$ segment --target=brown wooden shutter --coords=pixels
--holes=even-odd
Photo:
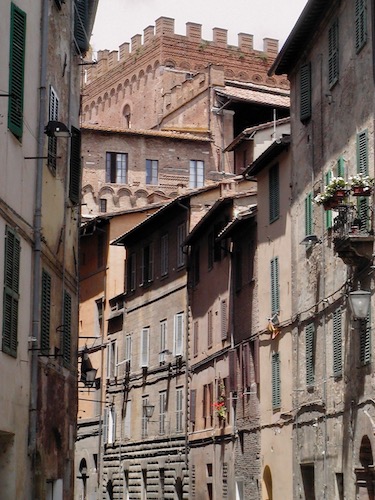
[[[251,368],[250,357],[250,347],[249,343],[247,343],[243,345],[243,367],[242,371],[243,377],[243,387],[246,388],[250,386],[251,385],[250,366]]]
[[[253,341],[251,342],[252,354],[253,358],[254,372],[254,382],[258,384],[260,382],[259,363],[259,339],[258,337]]]
[[[196,389],[192,389],[190,392],[190,422],[195,423],[196,419]]]
[[[232,393],[237,391],[237,361],[236,350],[231,348],[228,352],[229,360],[229,389]]]

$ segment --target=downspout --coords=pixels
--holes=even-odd
[[[40,293],[41,285],[40,281],[41,267],[41,240],[42,218],[42,197],[43,175],[44,131],[46,112],[46,96],[47,74],[48,48],[48,12],[49,0],[43,0],[41,16],[41,41],[40,64],[39,113],[38,134],[36,175],[35,198],[34,221],[33,280],[32,307],[32,336],[35,340],[31,352],[31,383],[30,390],[29,455],[31,457],[33,492],[33,496],[37,497],[36,493],[37,481],[34,467],[37,450],[37,417],[38,383],[38,354],[40,335]]]

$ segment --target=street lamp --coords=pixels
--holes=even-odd
[[[143,406],[143,415],[148,419],[150,419],[152,417],[154,410],[155,406],[153,405],[146,404],[144,405]]]
[[[85,348],[82,353],[81,374],[81,376],[80,381],[83,382],[86,387],[91,387],[94,385],[97,371],[97,369],[93,368],[91,361],[89,358],[88,354],[88,350],[89,349]]]
[[[57,121],[49,121],[44,130],[45,134],[49,137],[63,137],[67,138],[71,137],[71,133],[68,128],[64,123]]]
[[[371,295],[370,291],[361,290],[359,281],[358,283],[358,287],[356,291],[349,292],[349,302],[354,319],[366,319],[368,315],[370,306]]]

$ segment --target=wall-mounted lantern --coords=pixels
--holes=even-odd
[[[44,130],[45,134],[49,137],[62,137],[67,138],[71,137],[71,133],[68,128],[64,123],[57,121],[49,121]]]
[[[155,406],[153,405],[146,404],[144,405],[143,406],[143,416],[148,419],[150,419],[153,415],[154,410]]]
[[[81,376],[80,381],[83,382],[86,387],[93,387],[95,381],[97,370],[98,369],[93,368],[91,361],[89,358],[88,354],[88,350],[89,349],[85,348],[82,353],[81,374]]]
[[[358,289],[349,293],[349,303],[351,308],[352,314],[355,319],[366,319],[368,315],[370,306],[371,296],[371,292],[369,291],[361,290],[359,281],[358,284]]]

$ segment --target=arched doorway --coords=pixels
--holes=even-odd
[[[359,461],[362,467],[355,469],[356,478],[357,500],[375,500],[374,482],[375,478],[373,461],[372,446],[369,437],[366,435],[362,437],[359,453]]]
[[[264,488],[263,488],[265,496],[265,500],[271,500],[273,499],[272,488],[272,478],[271,471],[268,465],[264,468],[263,477],[263,484]]]

